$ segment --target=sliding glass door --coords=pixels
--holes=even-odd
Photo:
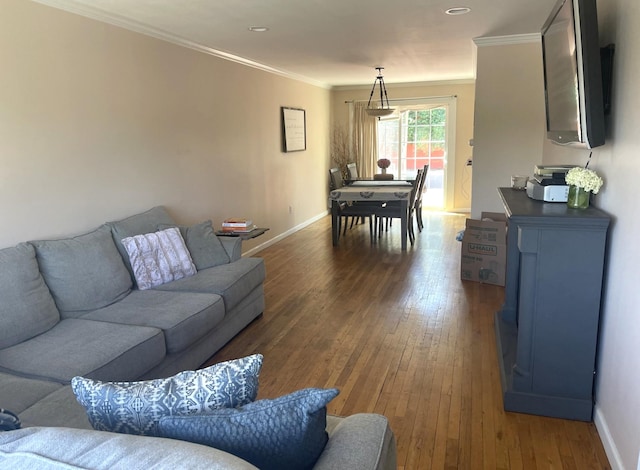
[[[447,205],[447,172],[452,170],[447,158],[449,154],[451,135],[451,117],[450,104],[446,102],[437,103],[398,105],[395,113],[378,121],[378,158],[387,158],[392,162],[388,172],[393,173],[397,179],[410,179],[415,177],[417,170],[425,165],[430,165],[423,198],[423,206],[438,210],[446,209]]]

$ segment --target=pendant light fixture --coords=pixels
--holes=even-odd
[[[372,88],[367,106],[366,111],[369,116],[376,117],[387,116],[393,113],[395,109],[389,107],[389,102],[382,72],[385,67],[375,67],[378,72],[378,74],[375,80]],[[371,108],[371,101],[375,91],[376,85],[379,81],[380,102],[380,106],[377,108]]]

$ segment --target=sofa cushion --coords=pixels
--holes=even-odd
[[[93,469],[100,470],[123,469],[196,469],[221,470],[257,470],[254,466],[234,456],[223,451],[176,440],[108,433],[91,430],[63,428],[33,427],[0,434],[0,467],[10,469]]]
[[[137,235],[120,240],[127,252],[136,283],[139,289],[143,290],[196,274],[196,268],[178,228],[173,227],[161,231]]]
[[[129,434],[156,435],[158,422],[162,416],[185,415],[215,410],[220,408],[241,406],[254,400],[258,390],[258,379],[262,364],[262,355],[256,354],[243,358],[224,362],[196,371],[184,371],[168,378],[134,382],[100,382],[76,376],[71,382],[72,388],[80,404],[86,409],[89,420],[95,429]]]
[[[22,243],[14,247],[0,250],[0,349],[14,345],[31,338],[48,330],[58,323],[60,316],[50,292],[41,276],[36,259],[34,248],[30,245]]]
[[[70,385],[65,385],[46,396],[25,410],[19,413],[20,418],[24,427],[39,426],[58,426],[85,429],[92,429],[84,409],[77,401]]]
[[[126,249],[122,244],[121,240],[125,238],[141,234],[155,232],[159,224],[166,224],[170,225],[175,223],[163,206],[156,206],[144,212],[130,216],[118,221],[108,222],[106,225],[110,227],[116,245],[131,275],[131,279],[135,280]]]
[[[179,352],[190,346],[214,328],[225,316],[224,304],[220,296],[213,294],[172,292],[155,290],[146,290],[142,291],[134,290],[125,298],[119,302],[84,315],[82,318],[87,319],[123,324],[146,326],[160,328],[164,333],[167,353],[171,354]]]
[[[209,413],[189,416],[166,416],[160,419],[158,426],[159,436],[180,439],[217,448],[238,456],[263,470],[275,470],[292,468],[301,469],[310,469],[318,459],[328,440],[326,429],[326,405],[339,393],[338,389],[306,389],[272,400],[260,400],[236,409],[220,409]]]
[[[198,271],[230,262],[230,258],[220,239],[215,235],[211,220],[207,220],[199,224],[188,226],[178,226],[195,265]],[[169,226],[162,224],[157,227],[161,230],[169,227]]]
[[[128,294],[132,286],[130,277],[112,239],[110,229],[104,224],[95,231],[72,238],[56,240],[43,240],[30,242],[35,248],[40,269],[47,284],[63,317],[66,317],[65,312],[87,311],[103,307],[119,300]]]
[[[81,375],[102,380],[133,380],[161,362],[165,355],[165,345],[163,333],[159,329],[140,326],[123,325],[82,319],[66,319],[59,322],[55,327],[36,337],[0,351],[0,370],[30,378],[47,379],[67,383],[75,376]]]
[[[265,267],[263,258],[247,257],[231,263],[217,266],[200,271],[193,276],[156,287],[155,289],[188,292],[201,292],[218,294],[223,297],[227,313],[232,309],[253,290],[264,282],[265,276]]]
[[[56,390],[62,387],[62,385],[54,382],[29,379],[9,374],[0,373],[0,408],[4,408],[12,411],[16,413],[20,413],[51,393]]]

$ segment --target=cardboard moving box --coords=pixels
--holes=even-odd
[[[461,279],[503,286],[505,285],[506,257],[506,233],[507,229],[506,216],[501,213],[482,212],[480,220],[472,219],[467,219],[462,243],[461,260]]]

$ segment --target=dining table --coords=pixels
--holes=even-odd
[[[380,186],[384,185],[397,186],[405,186],[408,182],[411,186],[415,183],[415,178],[400,179],[386,180],[377,180],[371,177],[362,177],[354,179],[345,179],[345,185],[367,185]]]
[[[387,180],[369,181],[359,180],[330,192],[332,221],[332,238],[333,246],[338,246],[339,236],[339,203],[344,202],[369,201],[379,201],[383,202],[396,201],[400,201],[401,225],[401,249],[405,252],[407,248],[408,226],[408,213],[410,196],[413,184],[407,181],[399,180]]]

